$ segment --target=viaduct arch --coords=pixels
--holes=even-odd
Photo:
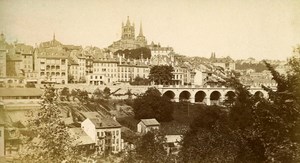
[[[227,99],[231,99],[235,97],[235,92],[233,89],[224,87],[159,87],[158,89],[162,94],[162,95],[167,97],[176,102],[183,101],[188,101],[192,103],[200,103],[210,105],[221,105],[224,100]],[[268,97],[268,93],[264,90],[261,88],[252,88],[248,91],[252,94],[254,94],[258,97],[262,98],[262,97],[266,98]]]

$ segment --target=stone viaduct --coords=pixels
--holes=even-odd
[[[190,86],[161,86],[157,86],[157,89],[161,92],[163,96],[166,96],[172,99],[173,101],[178,102],[183,100],[184,101],[188,101],[192,103],[205,103],[208,105],[217,104],[217,105],[221,103],[228,96],[235,96],[235,92],[233,89],[225,87],[214,87],[204,86],[200,87]],[[249,91],[253,94],[258,94],[259,96],[268,97],[268,93],[260,87],[251,87]]]
[[[71,90],[76,88],[86,90],[91,93],[97,88],[103,89],[106,87],[110,88],[112,92],[118,90],[117,93],[123,94],[130,90],[135,94],[140,94],[145,92],[148,88],[153,87],[157,88],[163,96],[166,96],[172,99],[172,101],[178,102],[181,101],[188,101],[192,103],[205,103],[208,105],[217,104],[221,104],[225,100],[227,96],[235,96],[235,92],[233,89],[225,87],[196,86],[192,86],[172,85],[168,86],[156,85],[143,86],[121,85],[108,85],[98,86],[83,84],[82,85],[78,84],[70,84],[66,85],[57,85],[57,87],[61,89],[66,86]],[[268,97],[268,93],[260,87],[252,87],[248,90],[253,94],[258,94],[264,97]],[[126,98],[126,95],[121,97],[114,97],[117,98]]]

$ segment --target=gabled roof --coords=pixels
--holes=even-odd
[[[0,88],[0,96],[28,96],[41,96],[43,92],[42,91],[41,89],[37,88]]]
[[[76,146],[77,145],[82,145],[95,144],[95,142],[80,128],[69,128],[69,131],[70,135],[74,136],[75,138],[75,140],[71,143]]]
[[[154,118],[152,119],[141,119],[141,122],[146,126],[156,126],[161,124]]]
[[[87,118],[94,124],[96,129],[105,128],[117,128],[122,126],[116,121],[111,118],[107,117],[102,117],[104,116],[99,115],[99,113],[95,112],[82,112],[83,115]]]

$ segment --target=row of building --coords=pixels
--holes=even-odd
[[[204,81],[203,73],[207,73],[208,68],[199,68],[199,65],[193,65],[181,61],[179,55],[175,53],[172,47],[164,47],[156,43],[147,44],[147,40],[143,33],[142,24],[140,26],[139,34],[135,38],[135,26],[128,18],[126,24],[122,23],[122,32],[121,39],[115,42],[106,48],[102,49],[95,47],[87,47],[83,48],[79,46],[63,44],[56,39],[54,34],[52,40],[40,43],[34,47],[28,45],[17,43],[10,44],[6,42],[4,34],[0,34],[0,62],[2,66],[0,68],[0,82],[9,83],[57,83],[61,84],[72,83],[86,83],[94,85],[101,85],[119,82],[131,82],[137,77],[148,78],[152,66],[159,65],[172,65],[175,71],[173,72],[174,76],[171,84],[178,85],[202,85]],[[124,54],[119,54],[113,53],[119,50],[132,49],[141,48],[142,46],[151,50],[151,58],[145,58],[142,53],[138,59],[127,59]],[[230,71],[235,69],[235,62],[230,58],[219,58],[213,53],[210,59],[210,64],[215,67],[219,67],[225,71]]]
[[[174,75],[174,84],[178,84],[180,85],[193,83],[193,70],[186,65],[180,63],[175,59],[176,54],[172,52],[162,55],[158,55],[144,59],[141,53],[141,59],[127,59],[122,55],[115,55],[111,52],[107,52],[104,50],[94,47],[83,48],[79,46],[65,45],[56,40],[54,35],[52,41],[44,42],[34,48],[31,46],[23,44],[9,44],[5,41],[5,37],[2,33],[0,42],[1,46],[0,61],[1,63],[0,76],[3,83],[5,79],[7,83],[22,82],[21,81],[39,83],[56,83],[63,84],[70,83],[87,82],[88,84],[101,85],[118,82],[131,82],[137,77],[148,78],[152,66],[157,65],[171,65],[175,68]]]

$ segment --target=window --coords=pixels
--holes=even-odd
[[[119,134],[119,130],[117,130],[116,133],[117,137]]]
[[[116,146],[116,151],[119,151],[119,146]]]
[[[100,132],[97,132],[97,136],[98,138],[100,134],[98,133]]]

